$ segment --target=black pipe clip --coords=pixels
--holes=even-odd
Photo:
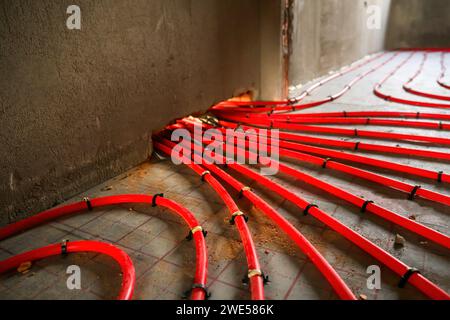
[[[420,274],[420,270],[419,270],[415,268],[409,268],[405,274],[402,277],[398,284],[399,289],[400,288],[404,288],[408,282],[408,281],[413,274]]]
[[[408,201],[409,200],[413,201],[415,198],[415,196],[417,192],[417,191],[422,187],[418,185],[416,186],[415,186],[408,197]]]
[[[361,142],[356,142],[354,148],[355,151],[358,151],[359,147]]]
[[[367,207],[369,204],[373,204],[374,202],[375,201],[368,200],[366,201],[365,201],[361,208],[361,213],[365,213],[367,209]]]
[[[204,229],[200,226],[198,226],[190,230],[188,235],[186,236],[186,240],[191,241],[195,232],[201,231],[205,239],[208,233],[206,230],[202,230]]]
[[[67,256],[67,244],[69,240],[66,239],[62,241],[61,244],[61,255],[65,256],[66,254]]]
[[[250,187],[246,186],[244,187],[239,191],[238,198],[241,199],[243,198],[243,192],[246,191],[250,191],[251,189]],[[259,155],[258,157],[258,164],[259,162]]]
[[[248,285],[249,283],[250,278],[254,277],[255,276],[259,276],[262,278],[264,286],[271,282],[268,275],[264,275],[266,274],[262,271],[258,270],[251,270],[243,277],[242,282],[244,285]]]
[[[246,223],[249,221],[248,215],[247,217],[243,212],[239,211],[238,211],[234,213],[233,212],[231,219],[229,221],[230,225],[235,225],[235,221],[236,217],[241,216],[243,217]]]
[[[209,171],[204,171],[201,175],[201,181],[205,182],[205,177],[207,174],[211,174],[211,172]]]
[[[86,204],[89,211],[92,211],[93,209],[92,203],[91,202],[89,198],[88,197],[84,197],[83,200]]]
[[[323,169],[326,169],[328,162],[332,160],[331,158],[326,158],[323,163],[322,166]]]
[[[317,208],[318,208],[318,205],[314,204],[310,203],[312,204],[308,204],[304,210],[303,213],[304,216],[307,216],[309,214],[309,210],[314,207]]]
[[[192,287],[188,290],[183,293],[182,299],[189,299],[189,297],[194,289],[202,289],[203,292],[204,290],[205,296],[205,300],[207,300],[211,297],[211,293],[208,290],[204,284],[198,283],[194,283]]]
[[[439,171],[438,173],[437,180],[438,183],[442,183],[442,177],[444,172],[443,171]]]
[[[156,201],[158,197],[160,197],[164,198],[164,194],[162,193],[158,194],[155,194],[152,199],[152,207],[156,207],[157,206]]]

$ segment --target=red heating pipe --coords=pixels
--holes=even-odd
[[[415,222],[394,212],[377,205],[373,202],[369,202],[343,189],[334,186],[302,172],[280,163],[267,157],[258,156],[253,152],[246,150],[244,146],[236,145],[227,142],[226,145],[236,148],[242,149],[245,153],[246,159],[253,158],[258,159],[258,163],[268,166],[273,163],[282,172],[293,177],[329,193],[334,196],[352,204],[367,211],[377,215],[387,220],[436,243],[446,248],[450,248],[450,238],[447,236],[437,231]]]
[[[424,142],[445,145],[450,145],[450,139],[445,138],[417,135],[384,132],[354,129],[347,129],[321,126],[303,125],[287,123],[268,119],[259,119],[251,117],[248,118],[244,116],[225,114],[220,114],[220,118],[223,119],[234,122],[255,125],[262,127],[274,129],[281,129],[285,130],[309,132],[325,134],[349,136],[368,138],[374,138],[386,140],[403,141]]]
[[[450,101],[450,96],[445,96],[431,93],[427,92],[421,90],[413,89],[411,85],[420,75],[423,71],[423,69],[428,57],[428,52],[424,52],[422,61],[416,73],[403,85],[403,89],[407,92],[416,95],[428,98],[440,100]]]
[[[325,277],[341,299],[348,300],[355,300],[357,299],[342,279],[314,246],[291,224],[284,218],[280,215],[269,205],[263,200],[239,182],[235,181],[232,185],[236,189],[242,192],[242,196],[246,197],[258,208],[262,211],[280,227],[299,247],[302,252],[306,255]],[[174,143],[166,139],[161,139],[161,143],[155,142],[155,147],[168,155],[172,154],[172,149],[175,145]],[[215,166],[202,161],[203,166],[217,174],[223,179],[223,176],[227,174]],[[225,181],[229,183],[231,178]]]
[[[450,84],[447,84],[445,81],[446,73],[445,58],[446,52],[442,52],[441,55],[441,74],[437,82],[440,86],[446,89],[449,89],[450,91]]]
[[[285,145],[285,147],[295,150],[324,156],[337,159],[349,161],[396,172],[406,173],[413,176],[430,179],[438,182],[439,183],[450,183],[450,176],[442,171],[436,172],[425,169],[415,167],[396,163],[388,161],[375,159],[363,156],[355,155],[339,151],[306,145],[295,143],[290,143]],[[295,141],[298,136],[294,134],[284,133],[279,133],[280,138]],[[265,133],[263,133],[257,128],[246,126],[240,126],[243,130],[254,129],[260,135],[265,136]],[[301,140],[309,138],[311,140],[305,140],[311,142],[316,141],[315,138],[301,136]],[[227,127],[236,129],[238,125],[234,124]],[[185,118],[184,123],[190,123]],[[225,122],[219,121],[220,125]],[[412,151],[410,155],[414,155]],[[358,144],[358,142],[352,144]],[[355,146],[354,149],[358,149]],[[416,155],[420,155],[418,152]]]
[[[375,111],[339,111],[337,112],[331,112],[307,113],[289,114],[289,117],[292,119],[304,117],[345,117],[343,118],[352,117],[368,117],[372,118],[376,117],[395,118],[404,118],[425,119],[446,120],[450,120],[450,114],[423,113],[419,112],[409,112]],[[271,114],[271,118],[278,119],[278,117],[284,117],[284,115]]]
[[[260,185],[269,189],[295,204],[303,211],[309,206],[308,213],[338,233],[384,264],[402,278],[409,273],[409,270],[414,270],[403,263],[356,232],[347,227],[338,220],[330,216],[315,206],[310,206],[311,204],[301,198],[280,185],[275,183],[269,179],[243,166],[230,161],[226,162],[227,166],[247,177],[257,181]],[[408,282],[432,299],[449,300],[450,296],[444,291],[419,273],[412,273]],[[237,184],[235,179],[228,174],[224,174],[222,170],[218,170],[215,166],[211,166],[211,171],[215,173],[228,183],[238,191],[242,190],[242,185]],[[202,155],[204,150],[202,146],[198,145],[193,145],[194,149]],[[247,191],[242,194],[248,198],[250,191]]]
[[[373,91],[375,95],[387,101],[403,104],[423,107],[436,108],[450,108],[450,104],[436,103],[420,101],[405,99],[389,95],[382,92],[382,86],[402,68],[413,56],[417,52],[413,51],[407,57],[407,58],[394,68],[392,72],[387,75],[382,81],[376,84]]]
[[[355,151],[367,151],[383,153],[399,154],[406,155],[409,157],[416,157],[436,159],[446,160],[450,160],[450,153],[440,152],[413,148],[397,147],[360,142],[353,142],[307,136],[284,132],[279,132],[279,136],[280,140],[302,142],[307,144],[328,146],[329,147],[337,147],[349,149]],[[236,129],[239,126],[235,123],[219,120],[218,124],[224,127]],[[240,125],[239,128],[246,130],[253,130],[259,134],[265,136],[259,128],[250,126]],[[323,150],[333,151],[328,149],[320,149]]]
[[[441,122],[416,121],[385,119],[379,119],[368,117],[364,118],[350,117],[308,117],[301,114],[286,115],[278,114],[265,114],[246,114],[246,118],[257,119],[262,119],[268,121],[273,120],[279,123],[288,124],[344,124],[365,125],[388,126],[408,127],[415,128],[420,128],[442,130],[450,130],[450,124],[446,124]],[[227,114],[232,116],[232,112],[220,114]]]
[[[200,166],[192,163],[189,158],[171,152],[172,149],[161,143],[154,141],[155,148],[170,156],[170,155],[175,156],[199,175],[212,187],[225,203],[232,216],[233,222],[236,226],[241,238],[246,256],[249,272],[248,272],[250,284],[251,294],[253,300],[264,300],[264,290],[263,275],[260,270],[261,269],[255,246],[244,216],[232,198],[223,186],[212,176]],[[159,139],[156,135],[153,140]]]
[[[412,200],[416,197],[421,197],[428,200],[450,206],[450,196],[449,196],[420,187],[417,190],[416,186],[405,183],[401,181],[390,178],[351,166],[337,162],[329,158],[322,158],[299,152],[292,151],[284,148],[283,147],[289,148],[289,143],[282,141],[275,141],[279,147],[279,154],[282,156],[308,163],[314,164],[325,169],[330,169],[346,173],[378,184],[390,188],[404,192],[410,195],[414,192],[414,197],[408,199]],[[236,132],[238,137],[243,138],[258,137],[256,134],[246,133],[247,134]],[[259,143],[270,145],[271,141],[269,141]],[[225,129],[220,129],[225,136]],[[205,142],[209,143],[213,140],[206,140]]]
[[[188,210],[170,199],[164,198],[160,195],[151,196],[145,195],[133,195],[119,195],[103,197],[92,199],[85,198],[85,200],[64,206],[51,209],[28,218],[6,226],[0,229],[0,240],[8,238],[21,232],[35,227],[56,219],[62,217],[99,207],[115,205],[135,203],[139,204],[144,203],[164,207],[179,215],[184,220],[191,230],[195,241],[196,251],[196,268],[194,280],[196,285],[206,287],[207,275],[207,251],[204,236],[202,232],[195,232],[200,229],[197,221],[192,213]],[[204,289],[200,288],[193,288],[191,292],[191,299],[196,300],[202,300],[206,298]]]
[[[43,259],[49,257],[67,253],[86,252],[93,252],[107,255],[115,260],[120,265],[122,276],[122,284],[117,300],[131,300],[132,298],[135,286],[135,269],[129,256],[122,250],[110,244],[96,241],[75,241],[73,242],[67,242],[63,244],[54,244],[17,255],[0,262],[0,274],[18,267],[25,262],[30,262]]]
[[[390,58],[351,80],[341,91],[318,101],[309,102],[304,104],[296,105],[297,100],[291,100],[283,105],[277,101],[275,103],[270,101],[262,102],[244,102],[224,101],[212,107],[209,111],[214,112],[224,110],[232,110],[235,112],[249,112],[253,113],[270,112],[285,112],[301,110],[321,105],[335,100],[342,96],[351,89],[353,85],[354,85],[365,77],[379,69],[395,58],[400,53],[395,52]],[[313,90],[336,77],[333,75],[331,79],[326,79],[313,86]],[[382,55],[375,57],[377,58],[382,56]],[[249,107],[254,106],[253,109]],[[364,62],[360,67],[365,64]],[[366,61],[367,63],[371,61]]]

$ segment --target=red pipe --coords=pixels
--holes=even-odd
[[[348,129],[320,126],[302,125],[280,122],[280,121],[265,119],[257,119],[252,117],[236,116],[228,114],[221,114],[221,118],[234,122],[255,125],[266,128],[308,132],[336,135],[340,135],[358,137],[383,139],[384,140],[404,141],[423,142],[446,145],[450,145],[450,139],[446,138],[435,137],[418,135],[406,134],[384,132],[364,130],[354,129]]]
[[[192,213],[188,210],[170,199],[164,198],[158,195],[153,196],[143,195],[117,195],[111,196],[89,199],[64,206],[51,209],[38,214],[31,217],[6,226],[0,229],[0,241],[24,231],[35,227],[64,216],[99,207],[114,205],[133,203],[142,203],[161,206],[166,208],[177,214],[184,220],[191,230],[199,226],[198,222]],[[194,280],[196,284],[206,285],[207,277],[207,251],[203,233],[201,232],[194,232],[193,237],[195,241],[196,251],[196,270]],[[191,295],[191,299],[196,300],[202,300],[206,298],[204,289],[198,288],[193,288]]]
[[[301,161],[317,165],[317,166],[342,172],[373,182],[386,187],[405,192],[409,195],[414,191],[415,193],[414,197],[421,197],[428,200],[450,206],[450,196],[439,193],[423,188],[415,189],[417,187],[397,180],[351,166],[340,163],[328,158],[322,158],[303,153],[292,151],[284,148],[284,147],[289,148],[291,143],[278,140],[276,142],[279,147],[280,156],[282,156]],[[258,137],[258,135],[250,133],[245,134],[237,132],[238,137],[243,138],[250,137]],[[225,137],[225,129],[220,129],[223,133],[223,137]],[[262,144],[271,145],[270,141],[268,141]],[[206,140],[207,143],[213,142],[210,140]],[[295,149],[292,146],[291,149]]]
[[[437,81],[438,84],[444,88],[450,90],[450,84],[447,84],[445,81],[446,74],[445,57],[446,53],[442,51],[441,56],[441,74],[438,80]]]
[[[300,118],[303,117],[342,117],[346,118],[357,117],[368,117],[372,118],[376,117],[399,118],[429,119],[442,120],[450,120],[450,114],[423,113],[419,112],[403,112],[381,111],[355,111],[351,112],[343,111],[337,111],[339,112],[317,113],[307,113],[289,114],[289,118],[294,119],[298,117]],[[277,119],[279,117],[286,117],[283,115],[272,114],[271,118]]]
[[[422,72],[428,57],[428,52],[424,52],[422,61],[415,75],[408,80],[403,86],[403,89],[407,92],[415,95],[422,96],[428,98],[440,100],[450,101],[450,96],[446,96],[430,93],[412,88],[411,83],[418,78]]]
[[[171,152],[173,147],[171,148],[167,146],[168,143],[163,144],[157,141],[154,141],[155,148],[170,156],[175,156],[199,175],[212,187],[225,203],[231,215],[241,212],[232,198],[223,186],[207,171],[203,170],[203,168],[196,164],[191,163],[190,159],[184,156]],[[255,246],[249,229],[243,215],[231,216],[239,233],[242,241],[247,260],[247,263],[250,276],[252,274],[252,270],[256,270],[260,271],[261,269]],[[263,277],[262,273],[257,276],[253,276],[249,277],[251,292],[252,300],[264,300],[264,288]],[[154,135],[155,140],[159,138]]]
[[[253,152],[246,150],[245,146],[235,145],[227,142],[226,145],[236,148],[243,149],[245,152],[246,159],[255,158],[253,159],[258,159],[258,163],[266,166],[275,165],[280,171],[284,173],[331,194],[332,195],[367,211],[377,215],[387,220],[436,243],[446,248],[450,248],[450,238],[447,236],[439,232],[402,216],[394,212],[377,205],[372,202],[369,203],[363,199],[343,189],[334,186],[302,172],[280,163],[267,157],[258,156]]]
[[[291,224],[274,210],[272,207],[238,181],[234,181],[231,185],[239,191],[242,191],[242,195],[246,197],[257,207],[262,211],[280,227],[299,247],[304,254],[312,261],[334,289],[341,299],[350,300],[356,300],[355,296],[337,273],[314,246]],[[156,142],[154,147],[168,155],[172,154],[172,148],[176,145],[172,142],[165,139],[161,139],[162,143]],[[232,178],[215,166],[202,161],[203,166],[210,170],[229,183]],[[224,179],[224,177],[228,177],[228,179]]]
[[[353,142],[307,136],[283,132],[279,132],[279,136],[280,140],[302,142],[307,144],[328,146],[331,147],[337,147],[349,149],[355,151],[367,151],[385,153],[408,155],[408,157],[417,157],[446,160],[450,160],[450,153],[439,152],[419,149],[400,147],[393,147],[384,145],[380,145],[361,142]],[[229,122],[220,120],[218,123],[224,127],[236,129],[239,125]],[[245,130],[254,130],[259,134],[264,136],[264,133],[261,133],[260,128],[242,125],[239,127]],[[328,149],[320,149],[323,150],[330,150]]]
[[[321,105],[338,99],[351,89],[353,85],[354,85],[365,77],[374,72],[395,58],[400,53],[396,52],[388,59],[360,75],[359,75],[349,82],[341,91],[321,100],[298,105],[293,104],[299,100],[295,100],[295,99],[283,104],[279,101],[273,102],[269,101],[263,102],[240,102],[228,101],[222,102],[214,106],[209,110],[213,113],[225,110],[232,110],[235,112],[248,112],[252,113],[271,112],[284,112],[301,110]],[[323,80],[317,84],[313,86],[311,91],[317,89],[316,88],[344,73],[337,73],[336,77],[335,75]],[[382,54],[377,56],[373,59],[359,65],[358,68],[384,55]],[[353,71],[355,68],[347,72]],[[238,107],[240,106],[247,106],[245,107]],[[255,106],[252,108],[249,106]]]
[[[423,107],[436,108],[450,108],[450,104],[434,103],[429,102],[412,100],[400,98],[386,94],[381,91],[383,85],[401,69],[412,57],[416,52],[412,51],[407,57],[407,58],[394,68],[394,70],[385,77],[382,81],[375,85],[374,90],[374,94],[379,97],[387,101],[389,101],[403,104]]]
[[[110,244],[96,241],[76,241],[64,243],[66,247],[65,251],[62,250],[62,244],[54,244],[17,255],[0,262],[0,274],[10,270],[16,268],[25,262],[29,262],[43,259],[49,257],[67,253],[86,252],[93,252],[107,255],[115,260],[120,265],[122,276],[122,284],[117,300],[131,300],[132,298],[135,286],[135,269],[129,256],[122,250]]]
[[[381,119],[374,119],[370,117],[363,118],[349,117],[317,117],[319,116],[308,117],[301,114],[288,115],[274,114],[247,114],[246,117],[253,119],[260,119],[268,121],[272,120],[279,123],[288,124],[342,124],[367,125],[386,126],[392,126],[430,129],[443,130],[450,130],[450,124],[444,124],[441,122],[413,121],[403,120]],[[232,115],[230,112],[228,116]]]
[[[424,169],[383,160],[379,160],[363,156],[355,155],[339,151],[295,143],[285,144],[285,147],[295,150],[329,157],[375,167],[396,172],[405,173],[409,175],[433,180],[442,183],[450,183],[450,176],[442,171],[436,172]],[[279,133],[280,139],[291,140],[295,141],[297,137],[301,137],[301,140],[308,138],[312,141],[316,141],[315,138],[306,137],[288,133]],[[259,134],[265,136],[257,128],[246,126],[241,126],[243,130],[254,129]],[[219,123],[234,129],[238,128],[236,124],[230,125],[225,124],[221,120]],[[411,155],[415,155],[412,152]]]
[[[317,207],[312,206],[309,210],[309,214],[340,234],[369,254],[384,264],[398,275],[404,276],[411,268],[351,229],[344,225],[336,219],[328,215]],[[260,185],[269,189],[295,204],[303,211],[306,209],[309,203],[280,185],[241,165],[236,164],[232,161],[226,163],[229,167],[247,177],[257,181]],[[432,299],[449,300],[450,296],[436,285],[418,273],[413,273],[408,282]],[[238,191],[242,191],[242,185],[238,184],[237,180],[226,174],[222,170],[214,169],[214,166],[210,169]],[[204,150],[200,145],[193,145],[194,149],[202,155]],[[250,190],[243,193],[249,200]]]

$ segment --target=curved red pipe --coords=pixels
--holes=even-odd
[[[324,99],[297,105],[297,102],[304,98],[304,94],[303,93],[300,100],[296,99],[287,102],[277,101],[253,102],[255,101],[247,102],[224,101],[214,106],[209,110],[213,113],[220,111],[246,112],[254,113],[271,112],[271,113],[278,112],[285,112],[301,110],[321,105],[335,100],[339,98],[349,91],[356,83],[385,65],[395,58],[400,53],[396,52],[388,58],[388,59],[367,71],[357,76],[353,79],[340,91]],[[348,72],[353,71],[372,61],[384,56],[384,54],[380,54],[369,60],[364,62],[349,70],[335,74],[319,82],[311,87],[308,92],[309,94],[324,84]]]
[[[156,195],[152,196],[135,194],[135,195],[130,194],[128,195],[119,195],[103,197],[78,202],[64,206],[51,209],[35,215],[31,217],[6,226],[0,229],[0,240],[3,240],[21,232],[30,229],[61,217],[99,207],[132,203],[156,205],[164,207],[179,215],[185,222],[191,230],[199,225],[197,220],[190,211],[173,201]],[[206,286],[207,276],[207,252],[205,240],[202,232],[195,232],[193,236],[196,248],[196,268],[194,280],[196,284],[201,284]],[[204,289],[198,288],[194,288],[191,293],[191,299],[196,300],[202,300],[206,298]]]
[[[405,60],[404,60],[394,68],[392,72],[391,72],[380,82],[376,84],[373,91],[375,95],[387,101],[403,104],[416,106],[434,108],[450,108],[450,104],[436,103],[406,99],[401,98],[386,94],[382,92],[382,86],[402,68],[415,54],[416,52],[414,51],[409,54]]]
[[[393,271],[400,276],[404,276],[410,268],[406,265],[382,249],[354,231],[316,207],[311,207],[309,213],[323,223],[343,236],[369,254],[384,264]],[[309,203],[280,185],[275,183],[269,179],[241,165],[231,162],[227,162],[229,167],[243,175],[258,182],[260,185],[269,189],[298,206],[303,212],[309,204]],[[409,280],[411,284],[432,299],[449,300],[450,296],[443,290],[420,274],[415,273]],[[238,191],[242,190],[242,185],[234,178],[220,170],[210,165],[209,169],[229,184]],[[200,145],[194,145],[193,148],[203,155],[204,149]],[[249,195],[252,191],[246,191],[242,194],[250,200]]]
[[[446,73],[445,58],[446,52],[442,52],[441,55],[441,74],[437,81],[438,84],[442,87],[450,90],[450,84],[445,83]]]
[[[174,157],[175,156],[199,175],[211,186],[225,203],[230,213],[230,215],[237,212],[241,212],[235,202],[226,190],[217,180],[201,167],[199,165],[195,164],[188,158],[172,152],[173,145],[168,146],[168,142],[162,143],[154,141],[155,148],[170,156]],[[261,270],[261,268],[254,243],[249,229],[243,216],[239,215],[234,218],[234,222],[239,233],[242,241],[247,260],[248,270]],[[251,295],[253,300],[264,300],[264,285],[262,275],[260,276],[254,276],[249,279],[250,283]],[[155,140],[159,138],[154,135]]]
[[[403,86],[403,89],[407,92],[416,95],[428,98],[440,100],[450,101],[450,96],[445,96],[431,93],[420,90],[414,89],[412,88],[411,84],[414,80],[418,78],[423,71],[423,69],[428,57],[428,52],[424,52],[422,61],[415,75],[408,80]]]
[[[356,300],[355,296],[337,273],[319,252],[300,232],[263,200],[251,191],[244,188],[245,186],[236,181],[231,185],[239,191],[242,191],[242,195],[247,197],[252,203],[262,211],[282,229],[299,247],[304,254],[312,261],[334,289],[340,298],[347,300]],[[161,143],[155,141],[155,147],[169,156],[172,152],[172,148],[176,145],[172,142],[165,139],[161,139]],[[224,176],[229,178],[224,181],[230,182],[232,178],[214,165],[209,164],[205,161],[202,161],[203,166],[215,173],[223,179]]]
[[[122,282],[120,291],[117,300],[131,300],[132,298],[135,286],[135,269],[129,256],[122,250],[110,244],[96,241],[75,241],[65,243],[67,253],[84,252],[93,252],[107,255],[115,260],[120,266],[122,274]],[[62,255],[62,244],[54,244],[17,255],[0,262],[0,274],[10,270],[16,268],[25,262],[40,260],[51,256]]]

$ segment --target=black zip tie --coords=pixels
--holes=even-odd
[[[361,142],[356,142],[354,148],[355,151],[358,151],[359,147]]]
[[[65,256],[66,254],[67,256],[67,244],[69,240],[66,239],[62,241],[61,246],[61,255]]]
[[[442,183],[442,181],[443,171],[439,171],[438,174],[437,181],[438,183]]]
[[[416,119],[419,119],[420,117],[420,112],[417,112],[416,115]]]
[[[188,236],[186,236],[186,240],[191,241],[195,232],[201,231],[205,239],[208,233],[206,230],[202,230],[204,229],[200,226],[197,226],[190,230]]]
[[[358,129],[354,129],[354,136],[356,136],[357,138],[358,134]]]
[[[233,212],[231,219],[229,221],[230,225],[235,225],[235,218],[238,216],[242,216],[244,219],[246,223],[247,223],[249,219],[243,212],[239,211],[238,211],[234,213]]]
[[[201,179],[204,183],[205,181],[205,177],[207,174],[211,174],[211,172],[209,171],[204,171],[201,175]]]
[[[260,276],[262,278],[264,286],[271,282],[270,281],[269,276],[264,274],[264,272],[260,270],[255,269],[253,270],[249,270],[245,276],[243,277],[242,282],[244,285],[248,285],[249,283],[249,279],[256,276]]]
[[[296,108],[293,104],[292,109],[291,111],[294,112],[296,111]]]
[[[366,120],[366,125],[369,125],[370,124],[370,120],[372,119],[368,118]]]
[[[309,214],[309,210],[314,207],[317,208],[318,208],[318,205],[314,204],[310,203],[312,204],[308,204],[304,210],[303,212],[304,216],[307,216]]]
[[[439,130],[442,130],[443,128],[443,124],[441,120],[439,123]]]
[[[92,204],[89,198],[88,197],[84,197],[83,200],[86,204],[89,211],[92,211],[93,209]]]
[[[243,195],[243,192],[246,191],[250,191],[251,189],[250,187],[246,186],[244,187],[239,191],[238,198],[241,199],[242,199]]]
[[[399,289],[400,288],[404,288],[408,282],[408,281],[413,274],[420,274],[420,272],[418,269],[414,268],[409,268],[406,272],[402,277],[398,284]]]
[[[369,204],[373,204],[374,202],[375,201],[368,200],[366,201],[365,201],[361,208],[361,213],[365,213],[367,209],[367,207]]]
[[[331,158],[326,158],[323,163],[322,166],[323,169],[326,169],[328,162],[332,160]]]
[[[345,111],[343,111],[343,117],[347,118],[345,117],[347,117],[347,112]]]
[[[211,293],[209,292],[204,284],[198,283],[194,283],[190,289],[184,292],[182,298],[184,299],[188,299],[194,288],[195,289],[202,289],[203,292],[204,290],[205,296],[205,300],[207,300],[211,297]]]
[[[336,99],[331,95],[327,97],[331,100],[329,101],[333,101]]]
[[[274,129],[273,128],[273,120],[271,120],[270,123],[270,130]]]
[[[422,187],[418,185],[414,187],[409,196],[408,199],[412,201],[413,199],[414,201],[415,196],[417,192],[417,191]]]
[[[157,194],[153,196],[152,201],[152,207],[156,207],[157,206],[156,201],[158,197],[164,197],[164,194],[162,193],[158,194]]]

